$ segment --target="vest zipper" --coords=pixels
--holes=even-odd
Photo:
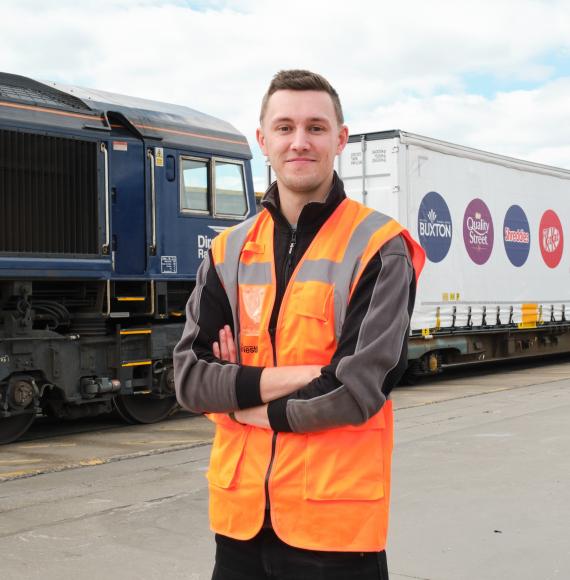
[[[274,461],[275,455],[276,445],[278,432],[274,432],[272,437],[272,441],[271,456],[269,465],[266,473],[265,482],[266,509],[265,521],[269,523],[271,522],[270,509],[269,486],[269,479]]]
[[[270,461],[265,478],[266,513],[266,521],[270,522],[270,509],[269,486],[269,480],[275,456],[277,437],[278,433],[274,432],[272,439],[272,445]],[[292,228],[291,229],[291,235],[285,268],[284,288],[287,288],[291,274],[294,253],[297,241],[297,230]],[[270,338],[272,343],[273,353],[273,358],[274,366],[277,366],[276,345],[276,328],[272,328],[270,331]]]
[[[297,233],[297,229],[291,229],[292,232],[289,247],[286,265],[284,285],[285,289],[287,287],[291,274],[291,269],[293,260],[293,256],[297,240],[296,239]]]

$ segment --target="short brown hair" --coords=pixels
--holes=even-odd
[[[323,91],[330,95],[333,102],[338,123],[342,126],[344,119],[341,103],[337,92],[327,80],[321,75],[305,70],[297,69],[279,71],[273,78],[262,100],[260,115],[260,121],[261,123],[266,112],[269,99],[274,93],[280,90],[309,91]]]

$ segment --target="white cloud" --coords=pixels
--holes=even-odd
[[[351,132],[365,132],[398,128],[495,152],[538,162],[570,168],[570,147],[566,120],[570,115],[570,77],[548,83],[537,89],[499,93],[493,98],[467,94],[441,95],[424,98],[408,98],[378,107],[370,113],[353,118],[351,124]]]
[[[260,99],[272,75],[281,68],[301,67],[316,70],[327,76],[340,92],[346,113],[355,130],[375,130],[399,127],[483,148],[559,164],[567,158],[562,128],[567,125],[570,90],[567,79],[556,80],[557,72],[548,56],[570,54],[570,4],[565,0],[480,0],[476,2],[453,0],[410,0],[398,3],[367,0],[348,2],[292,0],[286,3],[273,0],[209,1],[108,0],[0,1],[0,70],[187,105],[230,121],[247,136],[255,152],[254,135]],[[475,94],[466,74],[495,80],[505,91],[490,97]],[[538,86],[532,90],[507,92],[511,80]],[[262,164],[256,163],[257,173],[262,175]]]

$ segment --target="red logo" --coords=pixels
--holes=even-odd
[[[563,247],[564,243],[562,226],[560,220],[555,212],[551,210],[547,210],[543,215],[540,222],[539,231],[539,237],[541,253],[545,263],[550,268],[555,268],[560,263],[563,251]]]

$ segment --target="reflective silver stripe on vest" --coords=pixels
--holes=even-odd
[[[354,280],[359,268],[361,259],[373,234],[393,219],[378,212],[373,212],[363,219],[354,231],[347,246],[341,263],[325,259],[304,261],[295,279],[298,282],[317,281],[335,285],[334,295],[335,329],[336,338],[339,339],[346,314],[349,298],[351,285]]]
[[[272,266],[271,262],[264,262],[262,263],[256,263],[248,264],[240,263],[239,268],[239,274],[238,276],[240,284],[259,285],[267,285],[272,283]]]
[[[237,345],[239,342],[238,294],[238,269],[240,262],[240,255],[248,234],[255,222],[263,214],[258,214],[246,220],[230,231],[227,236],[224,262],[214,264],[219,277],[226,292],[231,308],[234,326],[234,337]],[[240,356],[239,349],[237,349],[238,361],[239,363]]]

